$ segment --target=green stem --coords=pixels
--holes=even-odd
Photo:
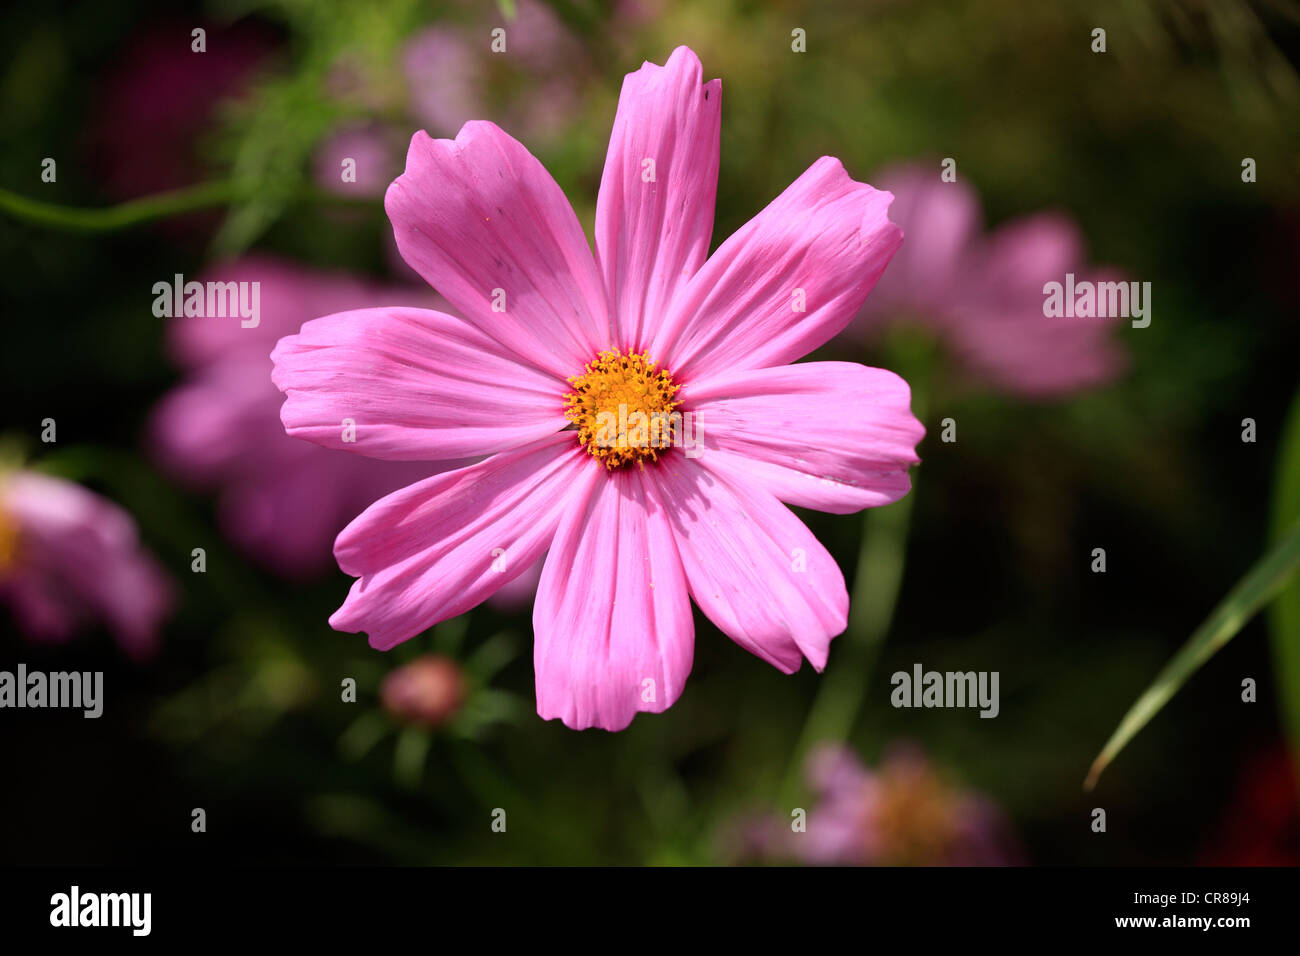
[[[1160,672],[1152,684],[1131,707],[1092,765],[1084,784],[1084,790],[1091,791],[1105,769],[1133,738],[1205,662],[1238,634],[1248,621],[1282,591],[1300,568],[1300,522],[1280,542],[1250,569]]]
[[[258,192],[256,187],[231,181],[215,181],[155,194],[103,208],[70,207],[28,198],[0,188],[0,210],[15,218],[29,223],[67,231],[82,232],[104,232],[127,228],[156,220],[209,208],[225,206],[251,198]],[[300,195],[305,201],[349,203],[371,201],[367,199],[356,200],[318,190],[307,190]]]
[[[94,232],[116,230],[152,220],[212,207],[226,205],[247,194],[247,187],[240,188],[230,181],[217,181],[160,193],[108,207],[96,209],[69,207],[27,198],[0,188],[0,209],[14,217],[31,223],[64,230]]]

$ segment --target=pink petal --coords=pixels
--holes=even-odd
[[[358,308],[394,305],[438,309],[446,305],[425,286],[416,284],[408,288],[384,286],[346,273],[304,268],[296,263],[258,252],[215,264],[197,276],[185,276],[186,283],[192,279],[204,283],[244,283],[247,296],[255,282],[258,289],[258,325],[245,327],[241,316],[176,316],[166,321],[168,346],[174,360],[183,367],[199,367],[241,353],[256,352],[262,360],[279,338],[297,332],[304,322],[322,315]]]
[[[818,671],[825,666],[831,639],[845,629],[849,602],[843,576],[832,557],[798,518],[766,490],[735,475],[705,466],[710,454],[706,449],[703,458],[694,460],[675,455],[660,463],[655,476],[665,500],[673,503],[668,515],[694,601],[719,628],[740,645],[788,674],[794,672],[805,655]]]
[[[842,330],[856,313],[902,240],[901,231],[886,217],[891,195],[850,179],[838,160],[824,156],[746,225],[725,241],[675,298],[650,347],[650,353],[681,380],[704,375],[713,368],[750,369],[785,364],[803,356]],[[805,311],[796,311],[798,290],[803,294]]]
[[[414,482],[471,463],[466,460],[433,464],[421,462],[385,463],[330,451],[289,438],[280,432],[284,447],[251,449],[247,468],[224,479],[218,504],[218,521],[223,534],[259,563],[287,577],[306,578],[335,567],[332,543],[347,523],[376,500]]]
[[[690,279],[706,259],[712,232],[719,162],[721,80],[702,84],[702,68],[698,57],[686,47],[678,47],[663,67],[648,63],[624,79],[597,202],[595,231],[597,256],[617,326],[620,346],[640,352],[678,287]],[[654,181],[646,182],[646,160],[653,160]]]
[[[534,602],[545,559],[544,555],[528,567],[526,571],[505,584],[490,598],[489,603],[496,609],[506,613],[510,613],[526,609]]]
[[[654,471],[627,469],[610,473],[593,464],[598,478],[585,501],[576,499],[561,522],[545,564],[534,609],[536,691],[539,715],[546,719],[560,718],[570,728],[600,727],[614,732],[626,728],[638,711],[661,712],[677,700],[692,665],[693,625],[684,572],[665,516],[668,510],[653,480]]]
[[[571,494],[581,494],[597,474],[594,468],[577,469],[591,459],[567,432],[524,448],[499,454],[475,465],[435,476],[380,499],[346,527],[335,543],[335,554],[342,571],[359,577],[342,607],[329,620],[335,630],[369,633],[371,646],[386,650],[435,624],[458,615],[482,602],[508,581],[525,572],[548,546]]]
[[[17,625],[27,637],[38,643],[63,643],[72,637],[79,626],[85,623],[86,609],[68,593],[65,585],[52,575],[30,570],[8,571],[0,581],[0,595],[10,607]]]
[[[749,477],[784,502],[834,513],[848,513],[896,501],[909,491],[908,466],[919,463],[914,448],[925,432],[910,410],[910,387],[893,372],[845,362],[815,362],[765,369],[722,373],[681,392],[697,419],[705,445],[702,455],[710,466],[718,462]]]
[[[272,353],[274,382],[287,396],[280,415],[288,434],[330,448],[353,451],[376,458],[400,460],[443,460],[489,454],[545,437],[563,428],[564,383],[504,354],[497,344],[466,322],[440,312],[415,309],[386,308],[343,312],[306,323],[299,334],[283,338]],[[355,423],[355,434],[344,431],[345,418]]]
[[[434,140],[421,131],[411,139],[405,173],[392,183],[384,200],[403,258],[475,326],[520,358],[563,379],[578,372],[601,350],[611,347],[604,291],[589,247],[573,209],[549,173],[522,145],[489,122],[470,122],[454,140]],[[503,303],[504,311],[493,311],[493,302]]]

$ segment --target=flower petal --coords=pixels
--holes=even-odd
[[[570,728],[600,727],[614,732],[626,728],[638,711],[661,712],[673,704],[680,694],[692,664],[694,631],[686,583],[661,496],[652,479],[653,471],[623,470],[607,473],[597,467],[597,481],[585,501],[575,503],[560,524],[544,568],[534,609],[534,661],[539,715],[547,719],[559,718]]]
[[[703,83],[701,62],[689,48],[678,47],[663,67],[648,62],[624,79],[597,201],[595,231],[597,260],[607,289],[620,347],[641,351],[677,288],[691,278],[707,257],[713,224],[719,163],[721,80]]]
[[[713,465],[715,456],[721,456],[786,503],[837,513],[848,513],[897,501],[911,488],[907,468],[919,461],[914,449],[925,430],[910,411],[910,389],[905,381],[892,372],[844,362],[812,362],[766,369],[722,373],[681,392],[692,411],[705,446],[701,453]]]
[[[856,313],[901,242],[902,232],[886,217],[891,195],[850,179],[838,160],[824,156],[746,225],[725,241],[673,300],[664,321],[655,334],[649,351],[682,382],[703,375],[711,368],[750,369],[785,364],[803,356],[842,330]]]
[[[523,449],[498,454],[480,463],[425,479],[376,502],[341,532],[334,546],[340,569],[358,577],[342,607],[330,619],[331,626],[342,631],[369,633],[371,646],[386,650],[432,626],[476,606],[526,569],[547,549],[570,495],[581,493],[595,470],[576,470],[587,456],[567,432]]]
[[[561,381],[507,356],[495,342],[466,322],[443,313],[419,309],[385,308],[344,312],[307,322],[298,334],[282,338],[272,354],[274,383],[287,395],[280,416],[288,434],[327,447],[392,460],[444,460],[490,454],[540,439],[564,427],[563,396],[567,387]]]
[[[762,487],[706,465],[707,454],[697,461],[674,455],[660,463],[655,476],[665,500],[673,502],[669,517],[694,601],[719,628],[740,645],[788,674],[796,671],[805,655],[818,671],[826,665],[830,640],[845,629],[849,601],[842,573],[829,553],[793,513]]]
[[[490,122],[467,122],[455,140],[434,140],[421,131],[411,139],[405,173],[391,184],[384,201],[403,258],[476,327],[519,357],[563,379],[578,372],[601,350],[611,347],[604,290],[582,228],[564,194],[544,167],[519,143]]]

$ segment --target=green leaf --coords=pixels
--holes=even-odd
[[[1199,667],[1238,633],[1243,626],[1286,585],[1300,564],[1300,523],[1291,528],[1275,547],[1254,565],[1158,675],[1153,683],[1130,709],[1091,767],[1084,786],[1091,791],[1104,770],[1135,735],[1164,705]]]
[[[1281,590],[1270,609],[1271,645],[1278,683],[1283,722],[1293,751],[1300,755],[1300,578]],[[1298,391],[1288,415],[1279,452],[1273,502],[1272,525],[1274,539],[1282,539],[1287,529],[1300,522],[1300,391]]]
[[[404,730],[398,735],[394,756],[394,777],[397,784],[406,789],[416,789],[420,783],[432,742],[432,735],[423,729],[412,727]]]

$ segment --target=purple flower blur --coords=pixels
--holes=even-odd
[[[870,337],[897,321],[919,321],[939,337],[969,377],[1006,392],[1037,397],[1056,396],[1107,382],[1121,373],[1127,360],[1114,339],[1116,318],[1049,318],[1044,315],[1044,283],[1063,280],[1069,271],[1096,282],[1117,279],[1086,264],[1080,232],[1072,221],[1057,213],[1042,213],[1011,222],[983,235],[978,195],[963,182],[942,183],[937,169],[908,166],[885,171],[878,178],[881,188],[895,193],[891,214],[904,231],[905,242],[851,329]]]
[[[0,599],[10,606],[20,628],[35,641],[59,643],[99,621],[111,629],[123,651],[139,661],[157,652],[159,626],[172,605],[172,586],[152,556],[140,545],[134,520],[120,507],[73,482],[21,469],[0,475]]]
[[[916,747],[898,746],[887,752],[876,769],[867,768],[850,748],[830,745],[811,754],[807,766],[807,780],[819,799],[807,818],[807,833],[791,834],[793,855],[807,863],[823,864],[874,865],[1007,865],[1019,862],[1019,854],[1000,811],[986,798],[951,786]]]
[[[260,321],[256,327],[243,328],[238,318],[180,317],[169,320],[168,337],[172,357],[185,372],[183,381],[156,406],[148,431],[152,453],[166,471],[194,489],[219,491],[219,522],[224,534],[261,564],[285,576],[300,578],[324,571],[332,564],[332,541],[355,512],[375,499],[441,469],[427,464],[377,461],[333,451],[287,436],[280,422],[281,395],[271,382],[269,352],[280,337],[296,332],[307,319],[380,301],[396,305],[436,305],[438,300],[425,289],[386,288],[343,274],[320,273],[266,256],[250,256],[215,268],[201,278],[206,281],[260,282]]]

